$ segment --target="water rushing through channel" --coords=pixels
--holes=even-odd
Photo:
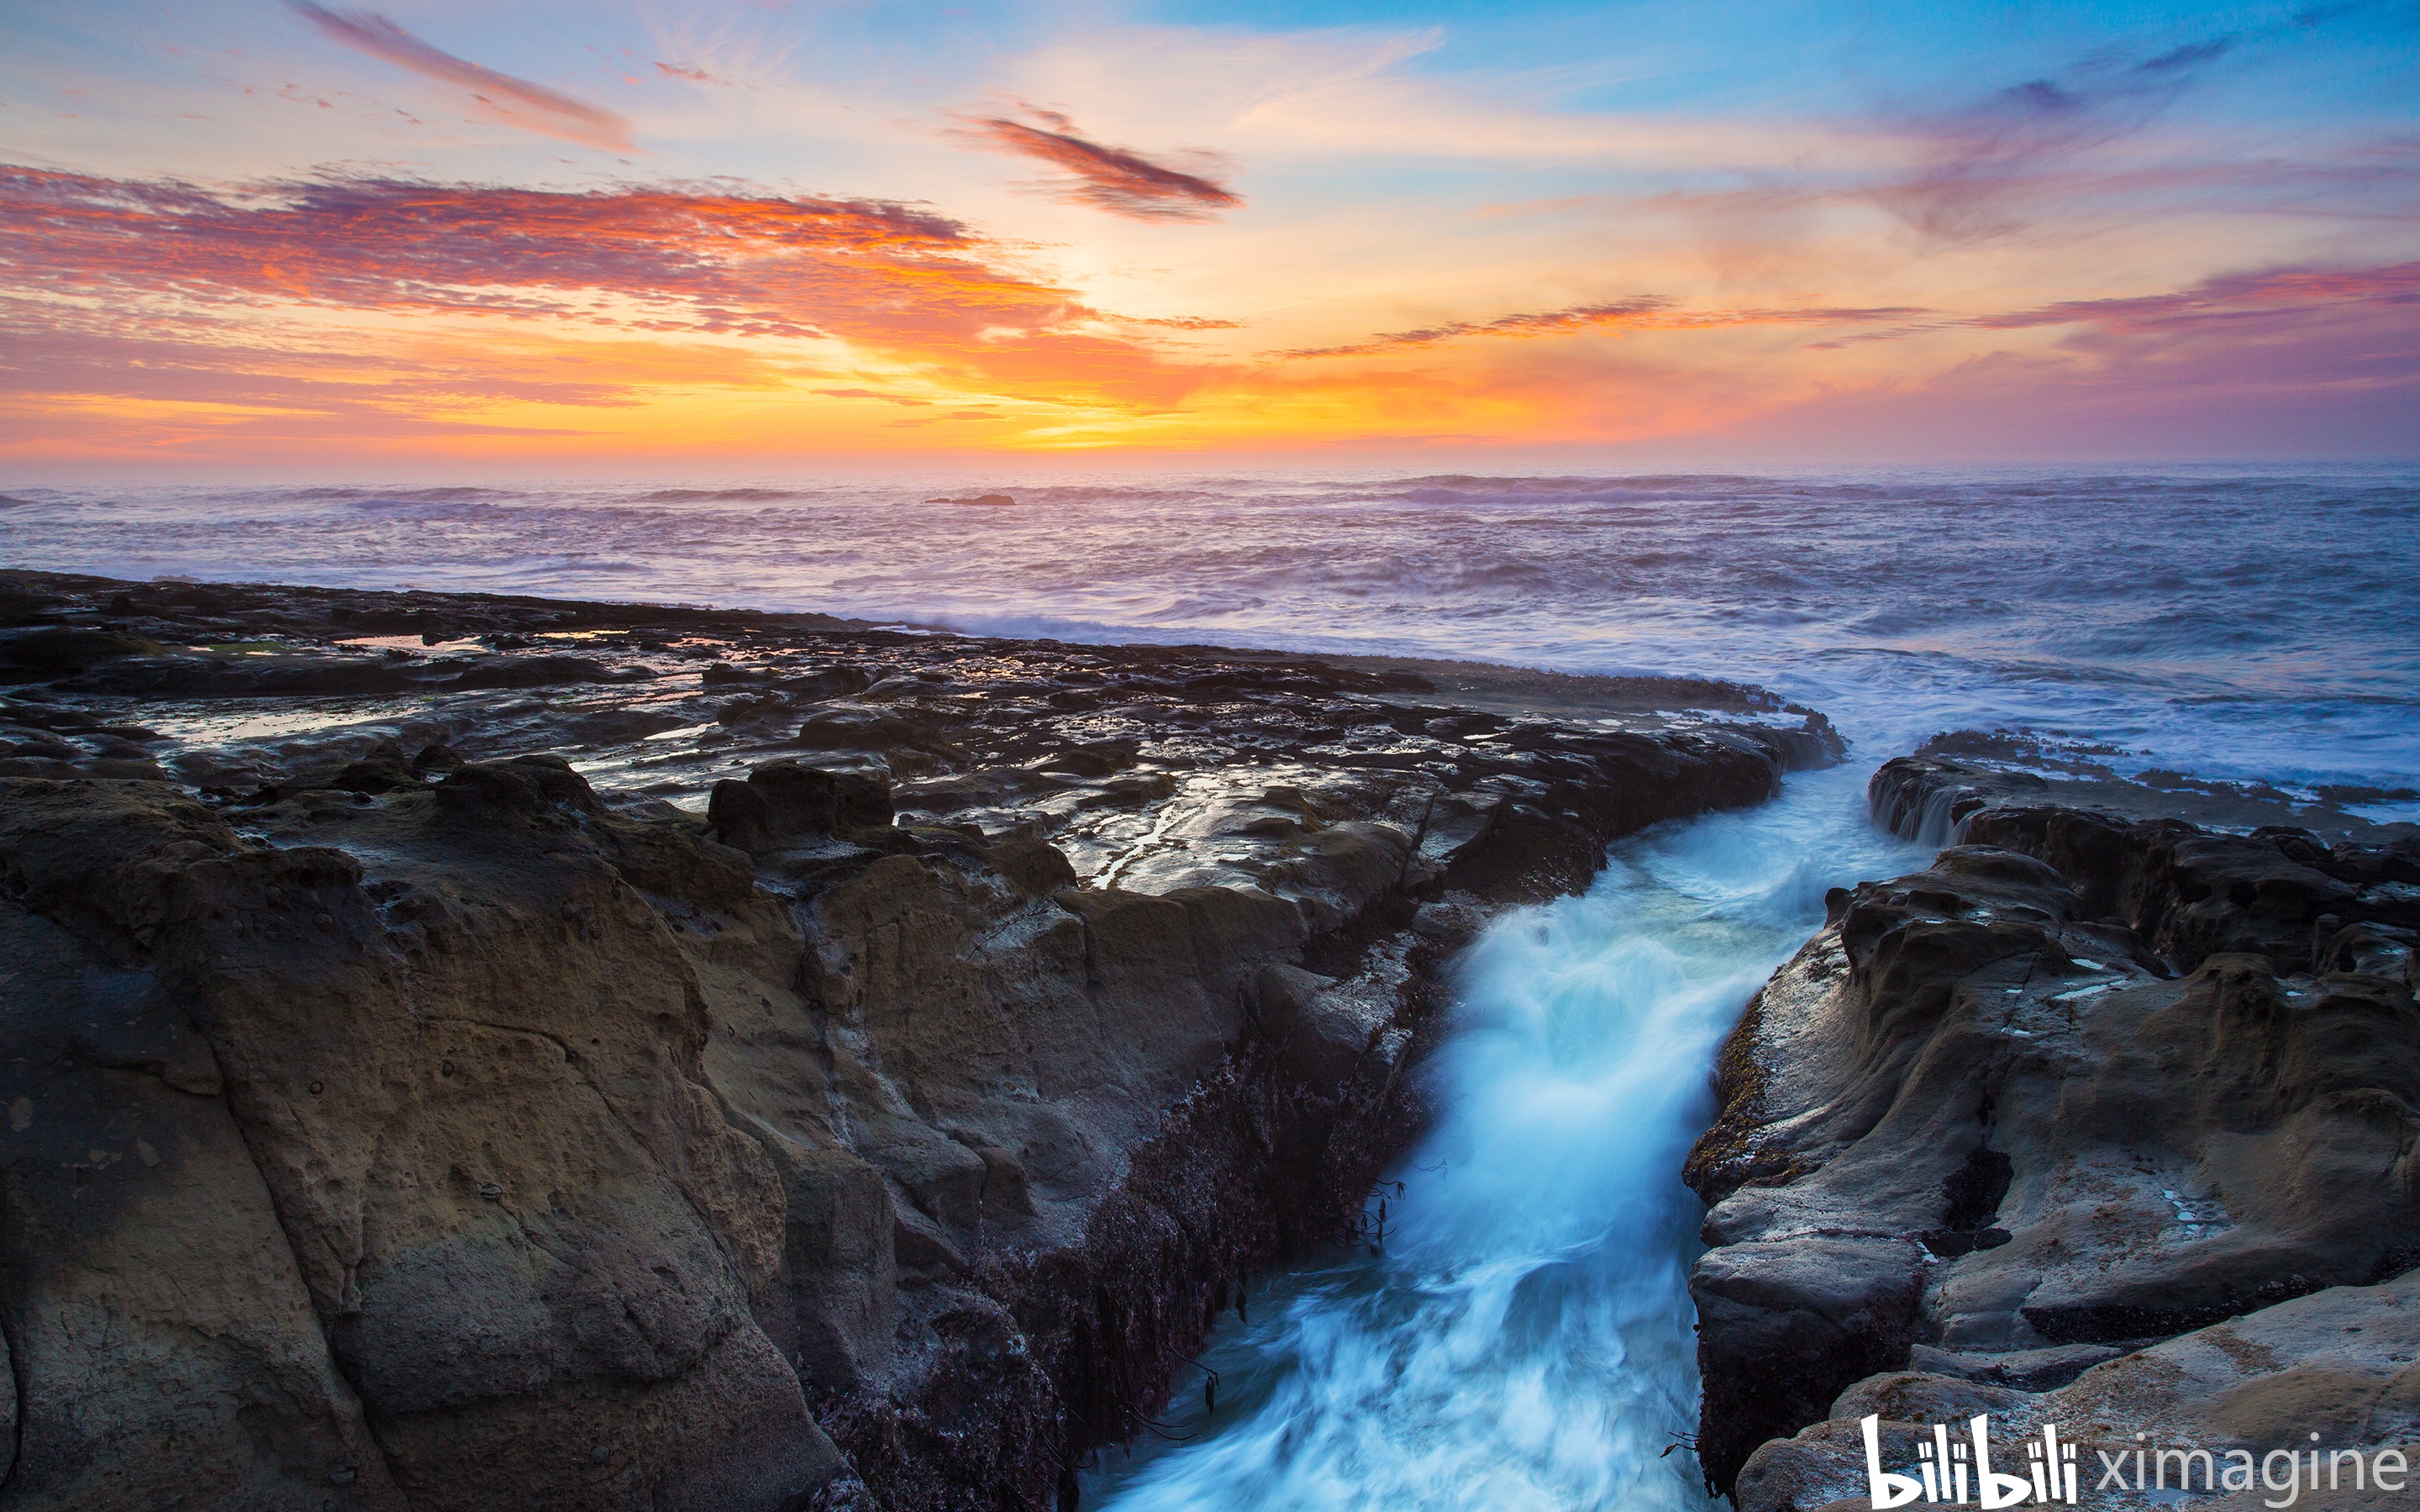
[[[1085,1498],[1126,1512],[1702,1507],[1690,1453],[1697,1388],[1686,1277],[1699,1211],[1677,1169],[1705,1118],[1713,1051],[1756,984],[1820,922],[1825,887],[1903,871],[1922,858],[1868,823],[1862,784],[1876,764],[1940,730],[2013,726],[2052,733],[2129,775],[2158,767],[2301,786],[2420,787],[2420,469],[2373,468],[1828,471],[1792,475],[1509,478],[1353,474],[1003,477],[1021,502],[1007,510],[927,501],[964,479],[650,486],[14,489],[0,495],[0,551],[9,564],[108,573],[695,600],[892,617],[999,633],[1465,656],[1584,671],[1695,673],[1759,682],[1826,710],[1854,743],[1847,767],[1792,778],[1775,804],[1654,830],[1623,843],[1590,893],[1505,918],[1463,963],[1460,1029],[1431,1068],[1441,1121],[1399,1172],[1384,1254],[1332,1257],[1271,1284],[1211,1341],[1221,1389],[1215,1415],[1187,1382],[1168,1431],[1105,1456]],[[2377,792],[2357,807],[2377,820],[2420,818],[2420,803]]]
[[[1462,964],[1462,1028],[1430,1069],[1443,1117],[1399,1172],[1383,1254],[1354,1253],[1282,1279],[1251,1298],[1251,1322],[1225,1325],[1203,1362],[1220,1374],[1217,1412],[1203,1412],[1199,1377],[1180,1384],[1168,1432],[1106,1455],[1084,1500],[1125,1512],[1290,1512],[1702,1507],[1706,1501],[1685,1440],[1695,1431],[1697,1379],[1686,1282],[1700,1208],[1677,1176],[1687,1147],[1711,1114],[1706,1074],[1716,1045],[1757,984],[1823,920],[1822,892],[1841,879],[1891,874],[1922,856],[1866,823],[1860,769],[1797,776],[1774,804],[1654,829],[1621,845],[1589,894],[1515,914],[1486,934]]]

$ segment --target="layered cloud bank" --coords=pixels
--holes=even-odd
[[[2420,147],[2360,109],[2324,108],[2276,84],[2322,23],[2125,39],[2030,77],[1854,113],[1683,100],[1655,108],[1520,102],[1505,69],[1436,72],[1458,34],[1132,30],[966,45],[916,83],[816,74],[788,39],[693,25],[613,44],[632,18],[566,12],[569,34],[439,35],[418,20],[291,2],[266,52],[163,38],[142,56],[93,31],[34,33],[7,101],[33,150],[0,174],[0,448],[28,468],[332,456],[731,459],[961,449],[1700,448],[1707,454],[1910,456],[2397,454],[2420,419]],[[105,130],[66,105],[113,76],[154,75],[158,109],[120,111]],[[2243,103],[2180,116],[2263,55],[2274,120]],[[2371,104],[2396,98],[2389,34],[2337,40],[2384,71]]]

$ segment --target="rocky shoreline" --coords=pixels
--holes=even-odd
[[[1664,819],[1763,800],[1785,770],[1840,758],[1823,717],[1735,685],[1228,651],[988,640],[804,614],[0,574],[0,919],[7,944],[5,1243],[0,1243],[0,1501],[11,1507],[910,1508],[1067,1506],[1085,1456],[1144,1427],[1211,1320],[1261,1271],[1352,1233],[1372,1183],[1422,1118],[1411,1072],[1437,1031],[1440,968],[1495,909],[1585,886],[1610,840]]]
[[[1869,1505],[1862,1419],[1876,1416],[1885,1464],[1910,1472],[1934,1429],[1988,1412],[2007,1445],[2048,1424],[2082,1451],[2092,1504],[2165,1505],[2174,1486],[2097,1488],[2102,1452],[2126,1464],[2145,1444],[2243,1451],[2413,1451],[2420,1427],[2420,1032],[2413,947],[2420,921],[2420,845],[2408,825],[2320,832],[2288,821],[2225,833],[2174,817],[2178,795],[2101,779],[2069,781],[1934,753],[1887,762],[1869,788],[1874,813],[1903,835],[1948,844],[1924,872],[1832,893],[1827,924],[1761,991],[1721,1054],[1719,1119],[1692,1152],[1686,1178],[1710,1206],[1694,1274],[1705,1392],[1699,1450],[1710,1482],[1745,1512]],[[2304,1504],[2372,1505],[2394,1498],[2350,1488],[2300,1491]],[[2243,1489],[2211,1504],[2248,1506],[2287,1488]],[[2202,791],[2189,801],[2267,802]]]

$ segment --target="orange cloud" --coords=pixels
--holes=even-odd
[[[273,298],[347,308],[546,316],[647,331],[812,339],[838,335],[881,344],[974,339],[987,330],[1047,331],[1088,320],[1091,313],[1065,292],[985,263],[985,247],[954,221],[880,202],[752,196],[710,189],[652,188],[568,193],[376,178],[328,178],[222,194],[174,182],[109,179],[34,169],[0,167],[0,253],[16,285],[65,291],[172,293],[199,301]]]
[[[735,386],[800,398],[912,402],[1008,400],[1110,414],[1165,411],[1215,371],[1173,363],[1148,342],[1107,333],[1107,323],[1068,292],[1005,265],[998,249],[956,223],[924,210],[881,202],[753,195],[717,187],[649,187],[573,193],[336,177],[236,192],[0,165],[0,337],[10,354],[0,376],[18,415],[157,412],[185,435],[194,416],[315,414],[366,435],[593,430],[563,411],[653,407],[696,423],[706,393]],[[930,401],[881,386],[833,387],[829,361],[861,376],[895,372],[939,397]],[[826,424],[846,431],[856,407],[827,406]],[[546,347],[544,363],[507,360],[520,347]],[[528,329],[520,338],[489,332],[498,320]]]
[[[1195,332],[1242,329],[1246,322],[1236,320],[1196,316],[1148,317],[1110,316],[1104,317],[1118,323]]]
[[[929,406],[931,400],[865,388],[818,388],[814,393],[829,397],[872,399],[906,406]]]
[[[2420,325],[2420,265],[2272,270],[2209,280],[2181,290],[1993,311],[1834,304],[1707,304],[1655,294],[1437,323],[1264,357],[1201,356],[1147,328],[1214,333],[1233,321],[1108,316],[955,220],[899,203],[768,194],[723,184],[631,186],[579,193],[344,176],[230,190],[0,166],[0,422],[10,455],[360,455],[363,445],[520,455],[769,455],[943,447],[1249,447],[1621,440],[1730,430],[1834,394],[1920,394],[1988,369],[2050,401],[2061,393],[2209,392],[2249,406],[2263,393],[2374,392],[2381,405],[2410,402],[2409,333]],[[2020,398],[2001,395],[1993,415],[2025,412]]]

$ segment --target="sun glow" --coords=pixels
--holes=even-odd
[[[816,455],[1063,451],[1797,444],[1873,450],[2191,451],[2217,438],[2391,449],[2414,400],[2415,164],[2382,97],[2324,100],[2294,89],[2321,61],[2382,45],[2358,28],[2182,47],[2130,33],[1994,87],[1943,81],[1929,98],[1847,111],[1819,77],[1782,69],[1760,104],[1670,95],[1660,107],[1528,102],[1517,69],[1438,71],[1475,33],[1123,26],[1018,38],[955,54],[924,85],[810,69],[792,32],[662,28],[587,79],[538,68],[560,45],[516,30],[474,62],[392,20],[306,6],[215,52],[168,21],[120,20],[157,46],[138,64],[96,23],[36,31],[8,87],[29,165],[0,168],[0,325],[9,339],[0,451],[23,464]],[[70,106],[116,70],[150,85],[103,129]],[[2250,75],[2296,130],[2251,113]],[[582,10],[598,49],[629,21]]]

